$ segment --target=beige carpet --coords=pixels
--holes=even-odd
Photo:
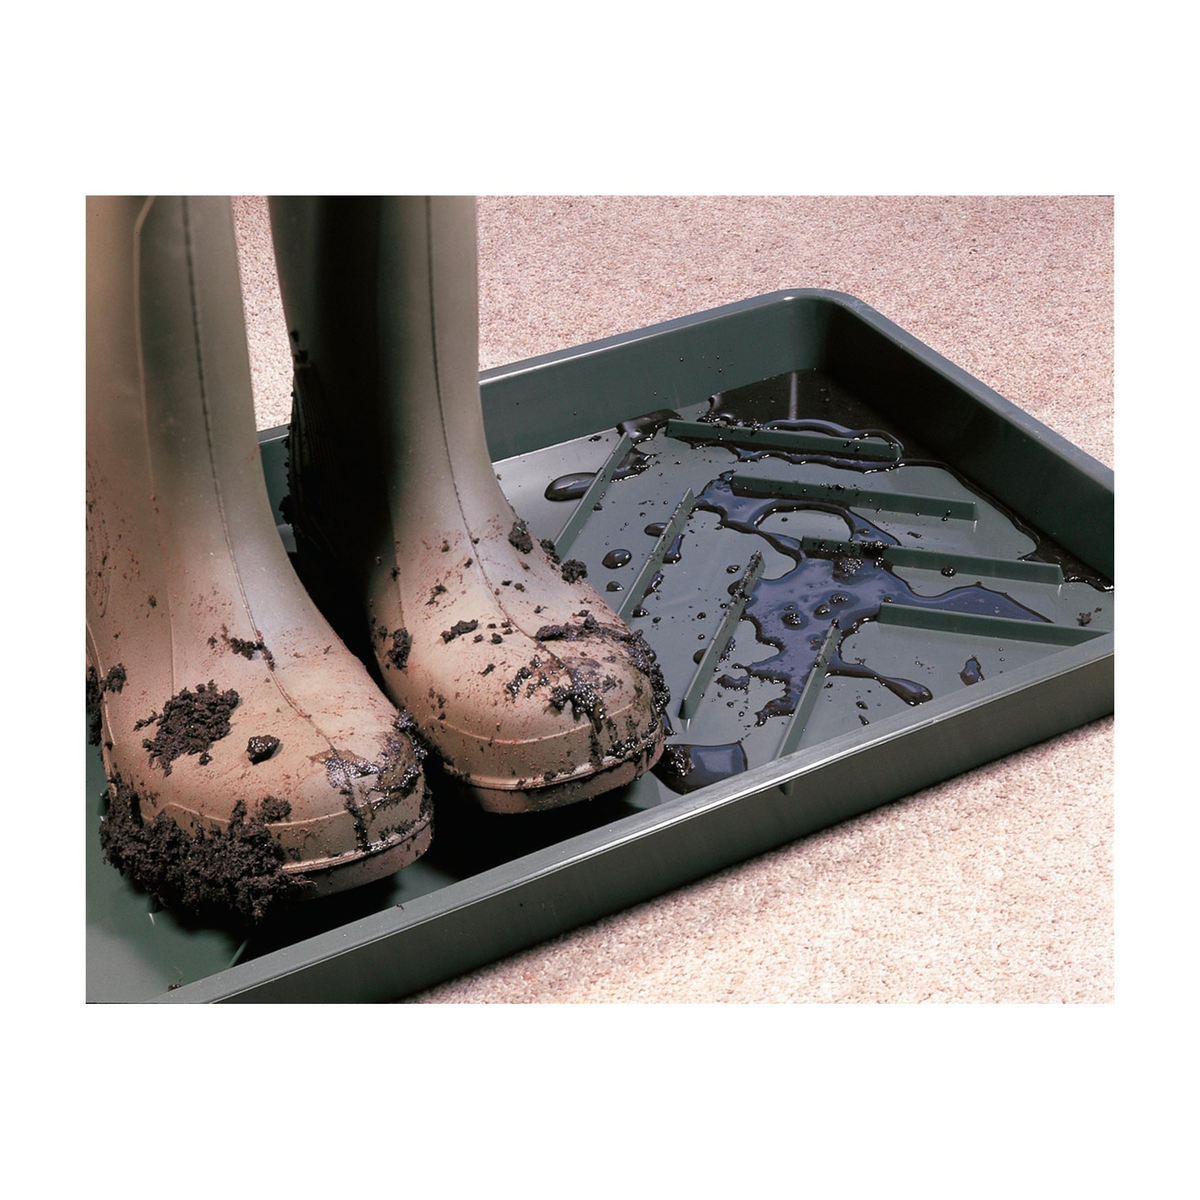
[[[440,986],[413,999],[432,1003],[727,1002],[874,1002],[1107,1003],[1113,1000],[1113,721],[1108,719],[1014,755]],[[479,200],[481,369],[496,366],[791,286],[832,288],[857,296],[1102,462],[1113,464],[1113,202],[1109,197],[484,197]],[[262,198],[235,198],[259,428],[287,423],[291,370]]]

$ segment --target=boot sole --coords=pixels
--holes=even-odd
[[[575,779],[550,783],[540,787],[499,788],[483,786],[461,778],[457,780],[459,786],[487,812],[509,814],[543,811],[573,804],[630,784],[653,767],[662,755],[665,743],[660,739],[651,750]]]
[[[419,828],[407,834],[385,849],[372,849],[315,862],[289,864],[284,867],[285,873],[299,877],[312,886],[306,889],[305,899],[331,895],[376,881],[404,868],[424,854],[432,844],[433,822],[428,817]]]

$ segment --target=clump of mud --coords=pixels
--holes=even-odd
[[[473,620],[467,621],[463,620],[458,622],[448,630],[442,632],[441,636],[444,642],[448,643],[456,638],[465,634],[473,632],[479,627],[479,620]]]
[[[519,551],[527,554],[532,552],[533,546],[533,538],[524,522],[518,520],[513,526],[508,536],[509,543]]]
[[[553,541],[547,538],[541,538],[539,543],[549,560],[559,571],[565,582],[573,583],[586,578],[588,573],[587,565],[579,559],[561,560]],[[517,549],[527,553],[532,551],[533,541],[523,522],[518,522],[510,533],[509,540]]]
[[[392,635],[392,648],[388,650],[385,657],[390,664],[400,670],[405,670],[412,646],[412,638],[406,628],[398,628]]]
[[[244,801],[236,803],[229,826],[187,833],[162,812],[149,822],[143,816],[140,798],[119,775],[115,775],[105,796],[105,815],[100,827],[100,841],[106,860],[167,908],[208,920],[257,923],[280,902],[300,898],[308,881],[283,871],[285,853],[268,828],[271,823],[286,820],[291,811],[288,802],[271,797],[259,801],[251,815]]]
[[[265,662],[273,670],[275,665],[273,656],[260,634],[253,640],[240,638],[229,635],[227,630],[223,629],[222,634],[223,639],[233,652],[249,660],[253,659],[255,653],[261,653]]]
[[[550,624],[540,627],[535,634],[535,639],[541,641],[567,640],[572,641],[582,637],[589,637],[595,635],[600,628],[599,621],[590,613],[585,613],[580,624],[574,625],[569,623],[557,624]]]
[[[249,738],[247,746],[247,753],[249,760],[252,764],[258,764],[270,758],[280,746],[280,739],[272,735],[257,735]]]
[[[111,691],[120,694],[127,680],[127,672],[122,664],[115,664],[101,680],[94,667],[88,666],[86,680],[86,698],[88,722],[88,740],[90,745],[99,745],[102,737],[102,697],[105,692]]]
[[[167,701],[161,714],[155,713],[135,724],[136,731],[156,722],[159,729],[154,737],[143,740],[143,747],[150,752],[150,766],[160,765],[165,775],[170,775],[172,761],[183,755],[199,755],[199,763],[204,766],[212,759],[208,752],[215,742],[228,735],[231,731],[230,714],[240,701],[240,696],[233,690],[219,691],[215,683],[211,680],[207,685],[199,684],[194,691],[185,688]]]
[[[515,701],[518,697],[526,680],[532,676],[532,671],[530,667],[526,666],[521,666],[514,677],[505,687],[509,694],[511,699]]]

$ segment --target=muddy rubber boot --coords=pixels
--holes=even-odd
[[[109,787],[101,838],[108,860],[172,908],[258,919],[275,901],[339,891],[392,873],[424,852],[432,832],[419,746],[411,737],[412,722],[382,694],[360,661],[349,653],[304,591],[282,546],[267,499],[256,438],[231,208],[226,198],[90,198],[87,211],[87,662],[93,738],[101,743]]]
[[[513,512],[494,475],[485,439],[479,388],[475,215],[473,198],[354,198],[272,199],[271,216],[281,288],[295,362],[290,488],[302,577],[349,642],[371,647],[386,691],[412,714],[449,774],[491,812],[525,812],[572,803],[633,781],[661,755],[667,693],[653,654],[580,576],[581,564],[557,565]]]

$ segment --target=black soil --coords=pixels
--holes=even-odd
[[[298,898],[304,893],[306,880],[284,873],[285,853],[268,828],[270,823],[287,820],[291,806],[285,801],[267,797],[258,803],[252,815],[243,800],[235,806],[229,826],[223,830],[215,827],[190,834],[161,812],[151,822],[144,819],[140,798],[119,776],[115,776],[105,797],[106,812],[100,827],[100,842],[107,861],[165,906],[175,911],[218,922],[258,923],[279,902]]]
[[[586,564],[576,559],[570,559],[561,563],[560,569],[562,577],[568,584],[574,583],[587,577],[588,571]]]
[[[255,652],[261,648],[261,643],[245,639],[226,636],[225,640],[234,653],[238,654],[248,659],[252,659]]]
[[[259,735],[249,738],[247,748],[247,754],[252,764],[257,764],[267,760],[273,755],[280,745],[280,739],[272,735]]]
[[[233,652],[249,660],[253,659],[255,653],[261,653],[269,668],[274,669],[274,658],[261,636],[253,640],[230,636],[227,631],[223,630],[222,635],[223,639]]]
[[[207,685],[199,684],[194,691],[186,688],[167,701],[162,712],[137,723],[136,729],[157,722],[158,730],[154,737],[143,740],[143,745],[150,753],[150,766],[158,765],[169,776],[173,761],[183,755],[199,755],[202,766],[210,760],[209,750],[214,743],[231,733],[230,715],[241,699],[235,690],[220,691],[211,680]]]
[[[88,667],[86,675],[86,706],[88,725],[88,744],[93,745],[99,745],[102,737],[101,688],[98,672],[93,667]]]
[[[400,670],[405,670],[412,646],[412,638],[406,628],[398,628],[392,635],[392,648],[386,652],[385,658],[389,664]]]
[[[97,671],[91,667],[87,668],[86,683],[86,696],[88,723],[88,740],[90,745],[99,745],[102,737],[102,695],[109,691],[120,694],[127,679],[126,670],[122,664],[115,664],[107,673],[104,679],[100,679]]]
[[[527,527],[523,521],[516,521],[513,526],[508,536],[509,542],[519,551],[523,553],[531,553],[533,548],[533,539]]]
[[[599,623],[593,614],[585,613],[579,624],[564,623],[560,624],[548,624],[539,628],[535,634],[535,639],[539,641],[576,640],[582,637],[589,637],[595,635],[600,628]]]

